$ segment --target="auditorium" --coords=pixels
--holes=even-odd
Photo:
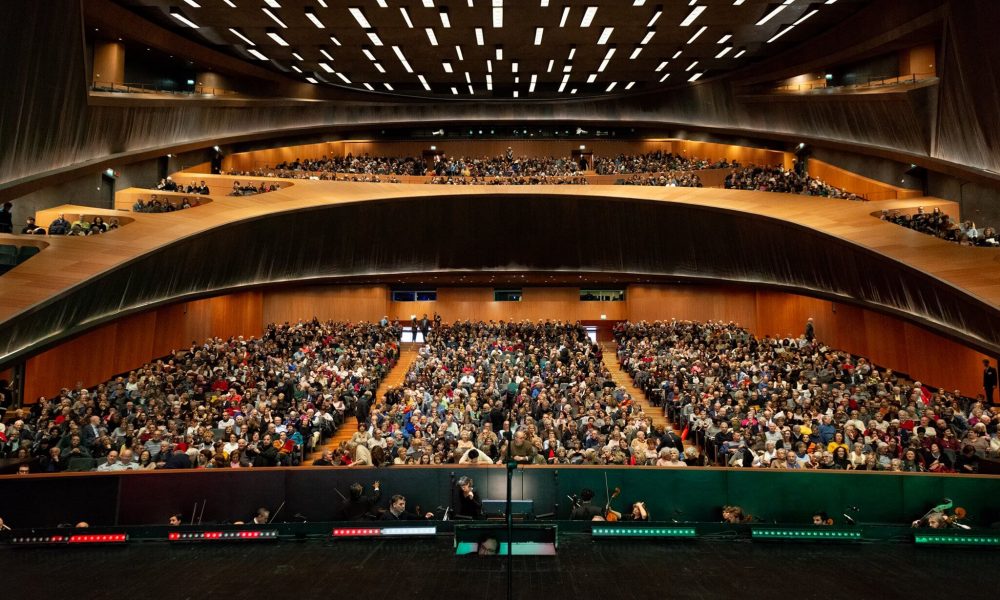
[[[915,598],[992,593],[1000,547],[1000,233],[1000,1],[984,0],[4,0],[1,26],[5,88],[0,104],[0,576],[6,589],[47,597],[256,598],[277,594],[480,598],[793,597]]]

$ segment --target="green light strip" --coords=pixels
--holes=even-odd
[[[916,544],[963,545],[1000,546],[1000,536],[953,535],[923,534],[915,534],[914,539]]]
[[[592,528],[592,536],[597,537],[696,537],[696,530],[691,527],[674,527],[668,528],[646,527],[612,527],[596,526]]]
[[[861,532],[856,530],[803,529],[760,529],[756,528],[752,530],[752,537],[756,538],[777,539],[818,539],[841,540],[856,540],[861,539]]]

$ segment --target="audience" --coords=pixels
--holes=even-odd
[[[179,198],[165,195],[162,199],[153,194],[148,201],[138,198],[132,207],[132,212],[149,213],[163,213],[186,209],[198,206],[202,203],[197,197],[190,198],[186,196]]]
[[[895,211],[882,210],[881,219],[905,227],[963,245],[986,247],[995,247],[1000,245],[1000,237],[992,226],[979,229],[972,221],[957,222],[952,220],[948,215],[941,212],[940,208],[935,207],[931,213],[926,213],[922,207],[918,207],[916,214],[910,215]]]
[[[120,224],[118,219],[113,217],[106,221],[100,214],[89,218],[81,214],[73,223],[69,221],[61,214],[49,224],[48,235],[85,236],[102,234],[119,228]],[[31,233],[41,235],[45,235],[45,228],[35,227],[34,231],[28,231],[29,227],[34,227],[34,218],[29,218],[27,224],[22,233]]]
[[[618,180],[615,184],[624,185],[653,186],[682,187],[703,187],[701,180],[697,174],[688,172],[669,172],[659,174],[649,175],[635,174],[623,179]]]
[[[725,188],[799,194],[862,201],[863,197],[832,186],[809,176],[800,169],[789,170],[776,166],[763,167],[759,166],[748,166],[743,168],[736,169],[727,175],[725,181]]]
[[[597,157],[594,161],[594,170],[598,175],[657,173],[676,171],[689,171],[720,168],[738,168],[739,164],[735,162],[730,163],[726,158],[716,162],[695,158],[689,158],[666,152],[657,151],[640,155],[626,155],[622,154],[614,157]]]
[[[662,405],[671,422],[684,429],[687,446],[682,449],[685,460],[689,453],[705,456],[711,464],[743,467],[954,472],[975,473],[980,459],[1000,451],[996,419],[980,399],[969,402],[957,392],[934,392],[917,382],[906,383],[889,370],[878,370],[865,360],[805,338],[759,338],[732,323],[665,322],[624,324],[616,328],[619,362],[649,398]]]
[[[40,472],[58,472],[98,466],[99,470],[256,467],[299,464],[303,455],[336,430],[360,399],[370,395],[398,358],[399,326],[324,322],[315,321],[268,326],[262,338],[211,339],[92,388],[63,389],[56,398],[43,398],[17,412],[0,445],[0,457],[40,458]]]

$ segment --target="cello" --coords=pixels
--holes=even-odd
[[[621,488],[619,487],[614,488],[613,492],[609,492],[609,489],[607,479],[607,473],[604,474],[605,479],[606,495],[607,500],[605,508],[604,517],[605,521],[610,522],[619,522],[622,516],[621,512],[614,510],[611,506],[611,501],[616,498],[621,494]]]

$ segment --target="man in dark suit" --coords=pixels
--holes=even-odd
[[[381,495],[380,483],[377,481],[373,483],[373,493],[369,495],[364,494],[364,488],[358,483],[352,484],[349,489],[349,495],[344,506],[338,512],[338,519],[348,521],[359,521],[374,513],[375,506]]]
[[[473,480],[467,476],[463,476],[458,478],[453,492],[451,505],[452,511],[456,516],[474,519],[480,518],[482,514],[482,501],[478,493],[473,486]]]
[[[990,365],[989,360],[985,359],[983,361],[984,368],[983,381],[984,390],[987,402],[991,404],[994,402],[993,398],[993,394],[998,382],[998,373],[996,369]]]
[[[570,520],[582,520],[591,521],[594,517],[599,516],[603,517],[604,511],[599,507],[593,505],[592,501],[595,493],[589,489],[582,489],[580,496],[581,502],[571,510]]]
[[[389,509],[381,514],[380,520],[385,521],[404,521],[432,519],[435,514],[431,512],[427,512],[422,515],[406,511],[406,498],[400,494],[392,495]]]

